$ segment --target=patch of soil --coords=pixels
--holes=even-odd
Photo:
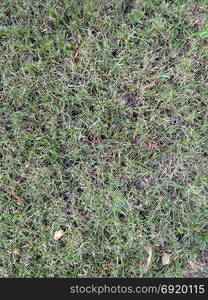
[[[125,95],[124,99],[126,103],[129,107],[134,107],[138,105],[139,99],[137,95],[133,94],[129,94]]]
[[[124,14],[128,14],[134,7],[135,3],[135,0],[124,0],[122,3],[122,10]]]

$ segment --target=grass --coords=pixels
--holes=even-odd
[[[0,115],[0,224],[0,277],[204,277],[208,276],[207,224],[208,220],[207,205],[208,183],[207,169],[208,113],[207,109],[208,89],[207,79],[208,59],[208,33],[207,28],[208,0],[168,0],[141,0],[133,1],[107,0],[103,1],[77,0],[48,1],[2,0],[0,6],[0,62],[1,66]],[[149,269],[145,270],[148,254],[143,250],[147,246],[153,247],[153,255]],[[163,253],[171,254],[171,264],[163,266],[161,260]],[[55,231],[64,230],[64,236],[57,241],[53,239]]]

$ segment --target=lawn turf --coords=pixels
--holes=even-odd
[[[177,1],[157,0],[120,1],[59,0],[1,0],[0,7],[0,214],[0,277],[208,277],[208,215],[207,210],[208,176],[207,160],[208,156],[208,112],[207,108],[208,90],[207,72],[208,68],[208,0]],[[148,271],[146,265],[148,256],[144,249],[152,246],[153,254]],[[161,258],[164,253],[172,255],[170,265],[162,265]],[[56,241],[53,234],[62,229],[65,235]]]

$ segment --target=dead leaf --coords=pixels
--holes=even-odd
[[[19,206],[21,206],[23,204],[23,200],[13,192],[12,193],[12,194],[16,200],[16,204]]]
[[[107,263],[103,263],[102,266],[103,270],[104,270],[108,271],[112,269]]]
[[[12,254],[20,256],[20,254],[19,250],[15,248],[12,252]]]
[[[144,249],[148,255],[148,257],[147,262],[145,266],[145,270],[148,271],[148,269],[149,269],[152,258],[153,251],[151,246],[148,246],[144,247]]]
[[[164,253],[162,257],[162,265],[169,265],[170,263],[170,257],[172,256],[168,255],[170,254]]]
[[[102,141],[101,140],[101,136],[97,135],[93,135],[91,136],[93,141],[98,142]]]
[[[144,86],[144,89],[151,89],[155,87],[156,85],[156,80],[155,80],[150,83]]]
[[[64,231],[62,230],[58,230],[60,231],[56,231],[53,238],[56,242],[58,240],[64,235]]]
[[[78,53],[79,55],[78,51],[74,51],[72,55],[72,58],[75,63],[78,63]]]
[[[147,145],[147,149],[150,151],[155,149],[156,148],[156,144],[153,142],[149,142]]]

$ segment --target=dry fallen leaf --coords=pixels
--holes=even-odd
[[[20,254],[19,250],[15,248],[12,252],[12,254],[20,256]]]
[[[98,142],[100,142],[102,138],[100,137],[102,136],[97,135],[93,135],[91,136],[93,141]]]
[[[103,263],[102,266],[103,270],[104,270],[108,271],[112,269],[107,263]]]
[[[206,61],[205,59],[205,64],[208,65],[208,58]]]
[[[64,235],[64,231],[62,230],[58,230],[60,231],[56,231],[53,238],[56,242],[58,240]]]
[[[149,269],[152,258],[153,251],[151,246],[148,246],[144,247],[144,249],[148,255],[147,264],[146,262],[145,269],[147,271]]]
[[[73,55],[72,53],[72,58],[75,63],[78,63],[78,53],[79,55],[78,51],[74,51]]]
[[[155,149],[156,148],[156,144],[155,143],[150,141],[147,145],[147,149],[150,151]]]
[[[162,257],[162,265],[169,265],[170,263],[170,255],[166,253],[164,253]]]
[[[16,204],[19,206],[21,206],[23,204],[23,200],[13,192],[12,193],[12,194],[16,200]]]
[[[156,85],[156,80],[155,80],[150,83],[144,86],[144,89],[151,89],[155,87]]]

